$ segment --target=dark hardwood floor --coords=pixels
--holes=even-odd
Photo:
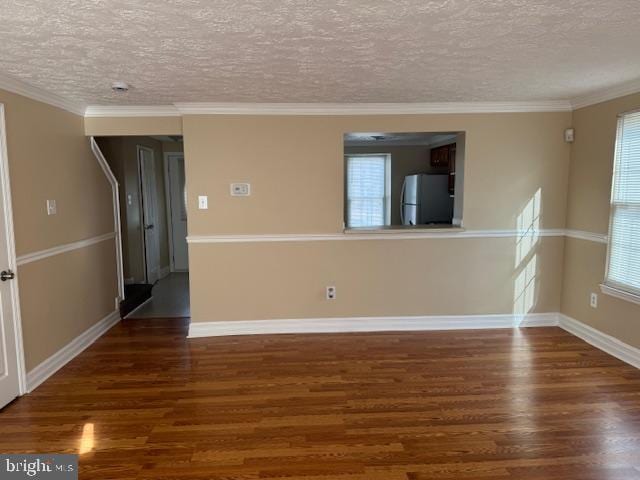
[[[80,452],[81,479],[181,479],[396,480],[457,479],[624,480],[640,478],[640,372],[557,328],[506,330],[224,337],[187,340],[185,319],[124,321],[34,392],[14,402],[0,412],[0,452]]]

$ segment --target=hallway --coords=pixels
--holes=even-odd
[[[190,317],[189,286],[189,274],[186,272],[173,272],[166,277],[158,281],[154,286],[152,292],[152,298],[130,314],[127,318],[131,319],[142,318],[165,318]]]

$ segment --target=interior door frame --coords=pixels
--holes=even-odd
[[[155,153],[152,148],[142,145],[136,145],[136,149],[138,169],[139,204],[141,217],[141,242],[143,263],[145,278],[145,282],[149,284],[149,268],[147,256],[147,238],[145,224],[146,222],[144,210],[144,189],[143,185],[144,179],[144,171],[140,154],[144,150],[151,153],[154,164],[154,175],[155,173]],[[158,219],[154,219],[154,228],[158,228],[156,224]],[[155,213],[157,217],[157,194],[156,197],[156,204]],[[157,249],[158,253],[160,247],[159,242],[158,241]],[[158,270],[157,274],[159,279],[160,272]],[[158,268],[160,265],[159,260],[158,262]]]
[[[170,176],[169,168],[170,164],[170,158],[175,156],[184,158],[184,152],[164,152],[164,164],[165,194],[166,214],[167,218],[169,251],[170,267],[170,272],[175,272],[174,252],[173,233],[173,223],[171,205]]]
[[[7,242],[8,260],[8,268],[14,271],[18,277],[17,261],[16,257],[12,202],[6,134],[5,112],[4,104],[0,103],[0,185],[4,206],[4,210],[5,234]],[[14,339],[15,345],[19,395],[24,395],[27,391],[26,372],[20,306],[18,278],[14,280],[10,282],[10,295],[12,306]]]
[[[175,272],[174,256],[173,233],[173,224],[171,214],[170,184],[169,168],[170,156],[175,155],[180,152],[164,152],[163,167],[165,194],[165,204],[166,208],[167,224],[169,232],[168,239],[169,252],[170,268],[170,272]]]

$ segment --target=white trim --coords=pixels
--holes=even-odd
[[[64,110],[75,114],[81,116],[85,115],[85,106],[68,99],[62,97],[45,90],[4,74],[0,74],[0,89],[8,91]]]
[[[173,225],[171,215],[172,215],[171,206],[170,189],[169,166],[169,155],[175,154],[175,152],[165,152],[163,155],[163,169],[165,193],[165,209],[167,221],[169,256],[170,263],[169,267],[171,272],[175,271],[174,258],[173,231]]]
[[[27,392],[31,392],[88,347],[120,320],[119,312],[117,310],[112,312],[85,331],[33,369],[27,375]]]
[[[605,89],[601,89],[591,93],[572,98],[570,102],[573,110],[600,103],[617,98],[640,92],[640,79],[636,79],[634,80]]]
[[[559,313],[559,326],[568,332],[580,338],[595,347],[637,368],[640,368],[640,349],[631,346],[613,337],[608,335],[566,315]]]
[[[620,299],[628,301],[633,303],[640,304],[640,296],[609,285],[604,284],[600,284],[601,292],[607,295]]]
[[[557,326],[587,342],[597,348],[635,367],[640,369],[640,350],[563,314],[562,313],[532,313],[524,315],[511,314],[466,315],[418,316],[378,317],[311,318],[301,319],[244,320],[232,321],[192,322],[189,327],[188,338],[242,335],[309,333],[336,333],[390,331],[415,331],[493,329],[527,327],[550,327]]]
[[[524,316],[512,314],[421,316],[320,318],[258,320],[249,320],[209,322],[192,322],[189,327],[189,338],[236,335],[263,334],[304,333],[399,331],[413,331],[479,329],[552,326],[558,325],[558,316],[554,313],[535,313]]]
[[[15,239],[9,165],[7,147],[4,105],[0,103],[0,186],[4,209],[5,236],[7,244],[8,268],[17,272],[17,262],[15,246]],[[13,319],[13,328],[15,347],[19,395],[25,394],[27,390],[26,372],[22,328],[21,313],[19,293],[19,281],[10,282],[10,291]]]
[[[354,230],[333,234],[299,234],[245,235],[191,235],[187,237],[187,242],[191,244],[202,243],[241,243],[264,242],[288,242],[311,241],[387,240],[425,239],[430,238],[438,239],[461,238],[515,238],[532,233],[515,230],[463,230],[459,228],[443,229],[407,231],[390,229],[386,230],[374,230],[368,231]],[[565,235],[563,229],[550,229],[536,232],[536,236],[547,237],[557,237]]]
[[[124,105],[114,106],[106,106],[92,105],[86,107],[84,114],[85,118],[116,117],[172,117],[181,116],[180,112],[174,105],[128,106]]]
[[[125,283],[124,278],[122,242],[121,221],[120,202],[119,185],[117,180],[109,165],[99,147],[93,136],[90,140],[92,150],[96,158],[111,186],[112,190],[112,205],[114,220],[114,228],[116,243],[116,255],[119,297],[122,301],[125,297],[124,288]]]
[[[570,238],[580,239],[588,241],[600,243],[607,244],[608,240],[608,235],[578,230],[566,229],[564,235]]]
[[[212,103],[204,102],[174,103],[175,107],[184,115],[192,114],[241,115],[381,115],[426,114],[478,113],[537,112],[546,112],[571,111],[570,101],[560,100],[525,102],[446,102],[424,103],[228,103],[224,102]]]
[[[496,113],[521,112],[558,112],[571,111],[591,105],[635,93],[640,92],[640,80],[635,80],[569,99],[559,100],[488,102],[437,102],[415,103],[245,103],[223,102],[178,102],[171,105],[92,105],[86,106],[7,75],[0,74],[0,88],[65,110],[87,118],[114,117],[175,117],[188,114],[257,115],[375,115],[400,114]]]
[[[19,266],[67,252],[87,247],[110,239],[114,239],[116,235],[114,231],[109,233],[71,243],[62,245],[39,251],[30,253],[17,257],[17,265]]]

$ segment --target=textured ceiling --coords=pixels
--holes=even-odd
[[[631,0],[281,0],[63,0],[21,1],[0,0],[0,72],[85,104],[164,104],[194,101],[227,102],[409,102],[562,100],[640,78],[640,0]],[[109,86],[114,79],[129,82],[133,89],[125,95],[112,94]]]

